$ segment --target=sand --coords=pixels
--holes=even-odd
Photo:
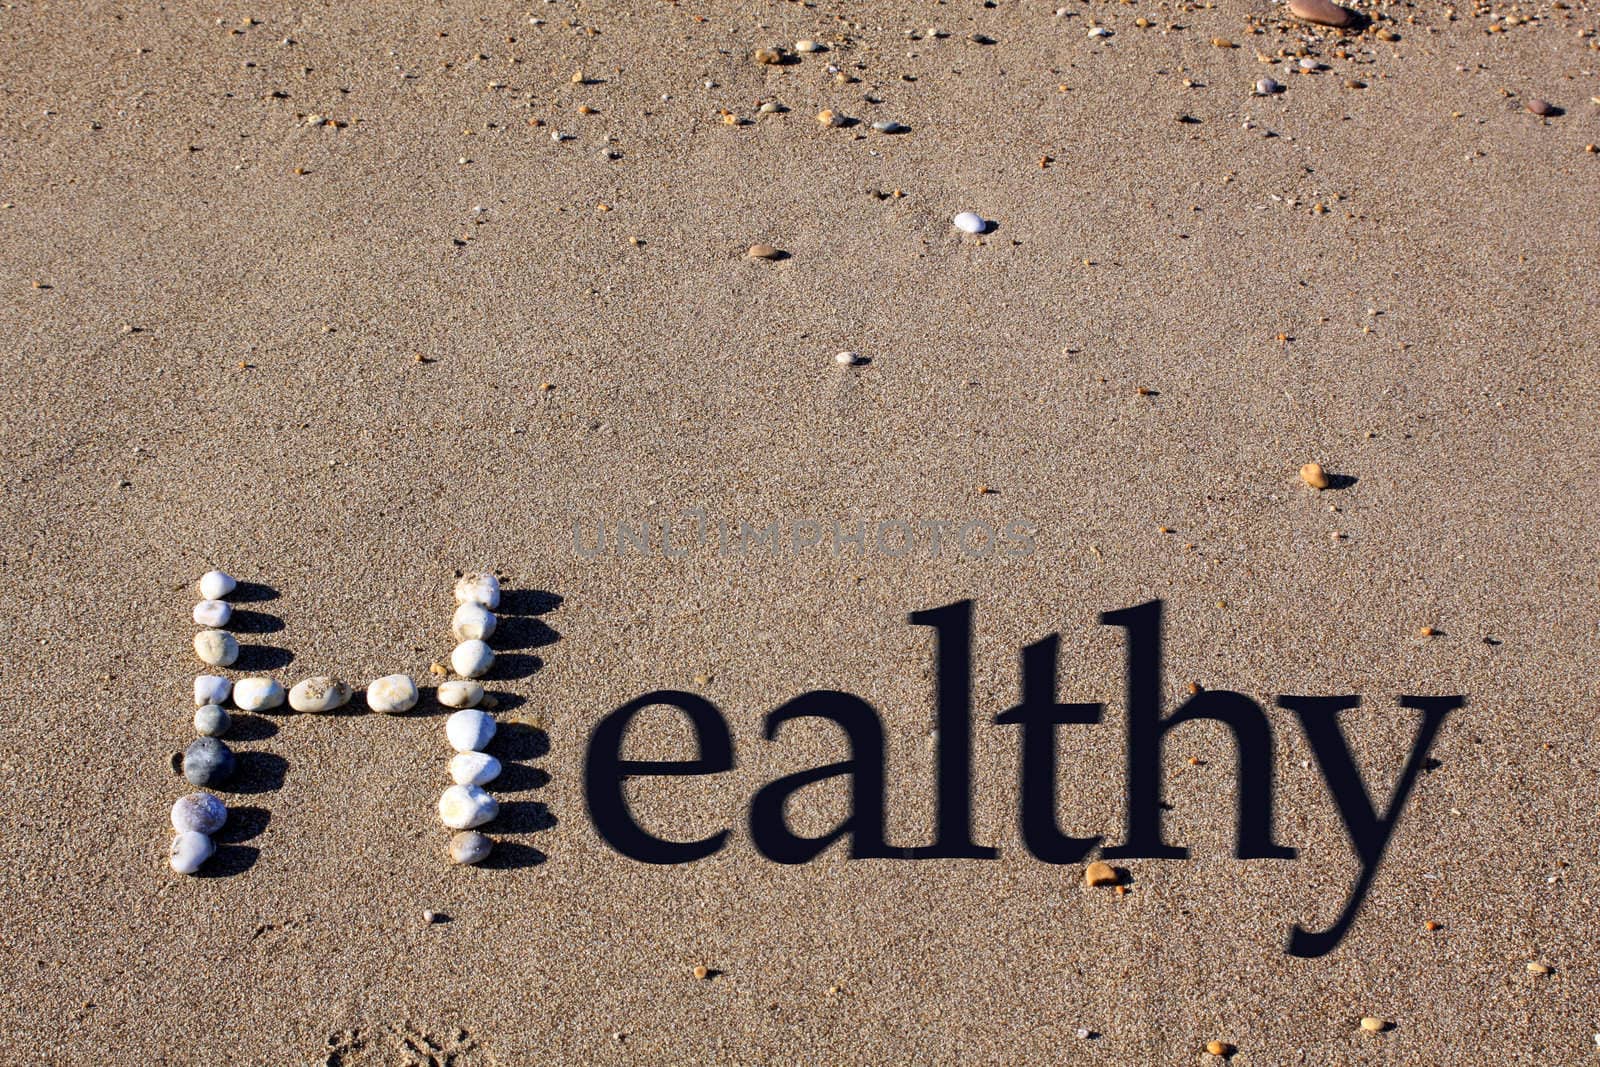
[[[14,5],[0,20],[0,349],[5,359],[0,665],[1,1061],[19,1063],[1192,1063],[1217,1039],[1242,1063],[1590,1063],[1597,1054],[1595,567],[1596,167],[1596,13],[1580,4],[1516,8],[1534,19],[1487,32],[1509,6],[1382,5],[1387,20],[1347,38],[1288,25],[1260,5],[1002,3],[395,6]],[[1017,730],[990,721],[1016,701],[1021,646],[1061,633],[1061,699],[1106,703],[1105,723],[1062,729],[1062,829],[1118,840],[1122,813],[1122,640],[1097,614],[1158,597],[1166,601],[1166,699],[1193,682],[1252,695],[1360,693],[1346,732],[1373,793],[1386,797],[1415,727],[1398,694],[1460,694],[1349,938],[1320,960],[1284,955],[1289,927],[1331,923],[1358,867],[1302,733],[1274,708],[1279,839],[1301,849],[1296,861],[1233,859],[1234,753],[1222,726],[1184,725],[1167,744],[1168,832],[1191,859],[1131,862],[1124,896],[1027,855],[1016,827]],[[434,807],[449,756],[436,703],[404,715],[241,715],[232,825],[205,878],[166,870],[172,754],[190,741],[194,579],[213,565],[241,578],[242,666],[290,682],[324,672],[358,683],[446,660],[454,572],[495,566],[510,591],[496,677],[505,776],[497,858],[483,869],[450,868]],[[922,844],[932,823],[930,635],[904,616],[970,597],[974,603],[974,827],[998,860],[766,862],[742,826],[750,794],[773,777],[843,757],[837,730],[805,723],[762,741],[763,715],[813,687],[859,693],[886,722],[891,837]],[[591,828],[581,782],[588,733],[610,709],[659,687],[702,692],[728,716],[736,770],[635,786],[648,826],[686,839],[731,828],[728,848],[690,866],[649,867],[617,855]],[[572,527],[684,519],[687,508],[721,521],[1027,523],[1033,553],[755,551],[584,555]],[[629,737],[642,754],[683,755],[687,730],[660,711]],[[819,833],[845,812],[841,782],[813,789],[795,825]],[[805,36],[830,48],[774,67],[750,53]],[[1304,46],[1328,68],[1304,76],[1255,57]],[[998,224],[979,239],[949,225],[965,209]],[[1313,460],[1337,479],[1319,494],[1297,476]],[[823,107],[860,122],[823,129]]]

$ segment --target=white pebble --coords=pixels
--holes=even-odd
[[[207,835],[216,833],[225,824],[228,813],[224,802],[212,794],[196,792],[181,797],[174,803],[171,813],[171,821],[174,830],[179,833],[195,832]]]
[[[250,677],[239,680],[234,687],[234,703],[236,707],[248,711],[268,710],[283,705],[285,698],[285,691],[282,685],[274,679],[259,677]]]
[[[494,651],[482,640],[468,640],[459,644],[451,653],[451,664],[454,671],[458,674],[468,678],[479,678],[488,671],[494,662]]]
[[[330,711],[345,705],[352,695],[352,689],[348,684],[327,676],[317,676],[300,681],[289,690],[288,703],[294,711],[314,713]]]
[[[418,698],[418,692],[415,684],[409,676],[402,674],[395,674],[376,679],[367,686],[366,699],[371,710],[383,713],[394,713],[408,711],[416,705]]]
[[[1108,28],[1096,26],[1091,28],[1086,35],[1091,38],[1102,38],[1111,36],[1112,32]]]
[[[237,660],[240,650],[238,642],[230,633],[221,630],[209,629],[197,633],[193,640],[193,646],[197,656],[204,663],[211,666],[230,666]]]
[[[224,572],[217,570],[212,570],[203,575],[199,582],[199,591],[202,598],[208,600],[215,600],[224,598],[236,588],[237,584],[236,580]]]
[[[457,604],[476,603],[492,611],[499,606],[501,590],[498,579],[491,573],[470,573],[465,575],[456,582],[454,588],[454,596]]]
[[[231,681],[225,677],[210,675],[200,675],[194,679],[194,700],[197,707],[209,704],[220,704],[228,700],[232,687]]]
[[[481,709],[472,708],[458,711],[449,716],[446,722],[447,737],[452,748],[462,753],[482,750],[494,736],[497,728],[493,717]]]
[[[494,757],[480,751],[458,752],[450,761],[448,771],[455,784],[483,786],[494,780],[501,773],[502,767],[500,761]]]
[[[231,724],[231,717],[226,709],[217,704],[206,704],[196,710],[193,722],[196,733],[202,736],[221,737],[225,735]]]
[[[196,873],[204,862],[214,853],[215,847],[210,838],[205,834],[193,831],[178,833],[171,843],[169,850],[171,868],[177,873],[187,875]]]
[[[954,216],[952,223],[957,229],[969,234],[982,234],[988,227],[988,222],[980,215],[971,211],[964,211]]]
[[[452,634],[459,641],[489,638],[495,631],[497,624],[497,617],[480,603],[468,602],[459,605],[453,615],[451,625]]]
[[[480,863],[488,857],[493,847],[493,840],[482,834],[470,831],[456,833],[452,838],[449,847],[450,857],[454,863],[467,865]]]
[[[193,610],[193,619],[196,624],[213,628],[225,627],[231,617],[233,606],[225,601],[214,599],[207,599],[197,603]]]
[[[449,681],[439,684],[437,691],[437,699],[442,706],[453,708],[471,708],[476,706],[484,697],[484,688],[480,683],[472,681]]]
[[[852,351],[842,351],[836,354],[835,359],[836,363],[843,366],[852,366],[862,362],[859,353]]]
[[[480,787],[473,785],[453,785],[444,791],[439,800],[438,808],[441,821],[449,828],[460,830],[471,829],[492,820],[498,813],[498,802]]]
[[[1264,96],[1268,96],[1276,94],[1282,91],[1282,85],[1272,78],[1263,78],[1258,80],[1255,86],[1256,95]]]
[[[795,44],[794,48],[795,52],[805,54],[822,52],[825,48],[813,40],[809,39],[800,39]]]

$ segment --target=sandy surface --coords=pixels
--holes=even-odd
[[[297,10],[201,5],[11,4],[0,15],[0,349],[5,359],[0,681],[0,1002],[6,1063],[1196,1063],[1221,1039],[1242,1063],[1593,1063],[1600,1029],[1595,651],[1597,224],[1600,58],[1583,5],[1386,5],[1387,19],[1348,37],[1290,26],[1262,5],[979,3],[691,5],[316,5]],[[1465,694],[1471,703],[1445,725],[1353,932],[1322,960],[1284,955],[1289,927],[1332,922],[1357,865],[1294,719],[1275,709],[1279,839],[1302,850],[1296,861],[1233,860],[1234,748],[1220,725],[1185,725],[1167,745],[1168,834],[1192,859],[1131,862],[1128,894],[1081,888],[1082,869],[1033,860],[1016,830],[1017,729],[989,723],[1017,699],[1019,648],[1062,633],[1061,699],[1107,702],[1102,726],[1062,728],[1062,828],[1119,839],[1123,803],[1122,640],[1098,612],[1165,599],[1169,700],[1192,681],[1251,694],[1361,693],[1347,733],[1373,792],[1385,798],[1415,725],[1396,694]],[[501,634],[502,847],[489,868],[450,868],[434,807],[448,755],[435,703],[407,715],[245,716],[229,739],[244,760],[225,846],[199,879],[166,870],[172,754],[190,741],[194,579],[212,565],[255,585],[240,613],[247,664],[286,681],[329,672],[358,683],[446,658],[454,571],[499,567],[517,611]],[[749,795],[774,776],[842,758],[836,730],[803,723],[762,741],[765,712],[811,687],[858,692],[885,718],[894,840],[921,844],[932,822],[930,638],[906,613],[974,598],[974,823],[999,860],[767,862],[742,827]],[[729,774],[636,786],[649,826],[686,838],[731,827],[730,847],[695,865],[655,868],[619,857],[592,830],[580,782],[588,732],[610,709],[656,687],[703,691],[729,717],[739,765]],[[1035,530],[1032,555],[693,549],[683,556],[575,552],[572,524],[687,520],[685,508],[728,522],[1024,521]],[[664,712],[643,718],[629,744],[663,759],[684,753],[687,733]],[[796,826],[820,833],[845,811],[840,782],[811,791]],[[770,68],[749,53],[805,36],[831,48]],[[1256,58],[1303,47],[1328,68],[1306,75]],[[1311,459],[1343,479],[1318,495],[1295,477]],[[979,240],[949,226],[967,208],[999,223]],[[773,263],[743,257],[758,240],[790,254]],[[1545,120],[1524,109],[1538,95],[1564,110]],[[862,122],[821,128],[823,106]]]

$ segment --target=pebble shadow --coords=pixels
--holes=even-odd
[[[273,600],[278,598],[279,594],[275,589],[264,584],[252,582],[239,582],[226,599],[234,603],[255,603]]]
[[[294,655],[286,649],[272,645],[250,644],[241,644],[238,658],[232,666],[234,670],[245,672],[269,671],[282,668],[294,661]]]
[[[259,856],[260,850],[256,847],[229,844],[218,847],[211,858],[196,872],[196,877],[205,878],[217,878],[233,876],[244,872],[254,865]]]
[[[236,753],[237,766],[224,791],[241,794],[257,794],[274,792],[282,787],[289,763],[282,757],[271,753],[253,751]]]
[[[226,628],[237,634],[263,634],[281,632],[286,625],[277,616],[262,612],[247,610],[236,610],[231,614]]]
[[[226,843],[233,844],[249,840],[262,833],[270,821],[270,813],[267,809],[248,805],[229,808],[228,819],[220,831],[213,837],[220,844]]]
[[[545,862],[547,858],[545,853],[538,849],[518,842],[501,840],[497,843],[487,859],[477,866],[484,868],[498,870],[510,870],[537,866]]]
[[[225,740],[229,742],[236,741],[257,741],[272,737],[279,732],[278,726],[270,720],[259,716],[236,711],[232,716]]]

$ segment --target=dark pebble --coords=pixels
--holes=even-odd
[[[183,774],[190,783],[197,786],[214,786],[228,779],[235,770],[236,762],[234,755],[224,743],[212,737],[201,737],[192,742],[185,751],[183,759]]]

